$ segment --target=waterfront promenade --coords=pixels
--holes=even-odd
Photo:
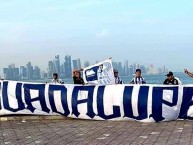
[[[116,145],[120,144],[121,145],[125,144],[126,145],[175,145],[175,144],[182,145],[193,145],[193,121],[178,121],[155,123],[144,123],[128,121],[99,121],[83,120],[69,119],[65,119],[51,120],[53,119],[45,120],[41,119],[29,120],[24,120],[0,121],[0,145],[38,145],[60,145],[69,144],[73,145],[78,144],[82,145],[86,144],[93,145],[97,144],[102,145],[107,144]]]

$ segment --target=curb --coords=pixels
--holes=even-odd
[[[31,120],[72,120],[72,118],[64,117],[65,116],[61,116],[57,115],[59,116],[8,116],[0,117],[0,121],[16,121]]]

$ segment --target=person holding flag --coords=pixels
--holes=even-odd
[[[84,85],[85,84],[83,78],[82,80],[81,73],[82,69],[78,70],[74,70],[73,73],[73,80],[74,84],[80,84]]]

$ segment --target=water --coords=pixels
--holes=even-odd
[[[148,85],[149,84],[163,84],[163,83],[166,78],[166,76],[165,75],[167,74],[157,74],[155,75],[143,75],[143,76],[145,79]],[[187,75],[183,73],[176,72],[175,74],[174,72],[175,77],[177,77],[181,80],[183,84],[193,84],[193,78],[191,78]],[[124,81],[125,85],[126,83],[130,83],[130,82],[134,76],[120,76],[120,78]],[[40,82],[44,83],[47,82],[51,82],[51,80],[32,80],[27,82]],[[67,78],[69,79],[64,79],[64,82],[67,84],[72,84],[73,82],[71,78]]]
[[[143,75],[143,76],[145,79],[148,85],[149,84],[163,84],[163,83],[166,78],[166,76],[165,75],[167,74],[157,74],[155,75]],[[180,79],[183,85],[184,84],[193,84],[193,78],[191,78],[187,75],[185,73],[181,73],[177,72],[179,73],[174,73],[174,76]],[[126,77],[121,77],[124,82],[125,83],[129,83],[134,76],[130,76]]]

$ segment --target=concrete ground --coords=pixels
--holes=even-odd
[[[58,145],[63,145],[67,144],[76,145],[85,145],[83,144],[93,145],[97,144],[102,145],[107,144],[116,145],[120,144],[121,145],[125,144],[126,145],[176,145],[174,144],[183,145],[193,145],[193,121],[178,121],[155,123],[145,123],[126,121],[103,121],[81,120],[69,119],[47,120],[37,120],[23,120],[1,121],[0,124],[0,145]]]

